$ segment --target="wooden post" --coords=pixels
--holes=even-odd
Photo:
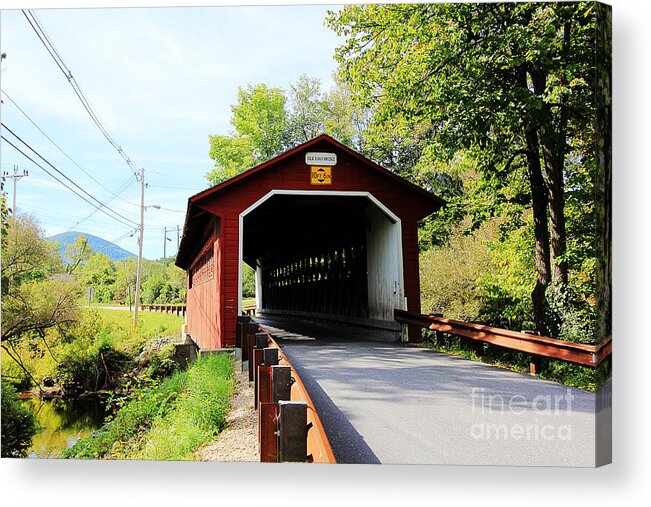
[[[307,403],[304,401],[280,401],[278,404],[278,462],[307,462],[307,434],[308,430],[307,421]]]
[[[278,364],[278,348],[265,348],[263,349],[254,349],[254,360],[256,368],[254,374],[254,400],[256,410],[259,402],[270,402],[273,400],[272,389],[272,372],[271,367]]]
[[[534,376],[540,373],[541,371],[541,356],[533,355],[534,354],[530,355],[529,370],[529,374]]]
[[[255,343],[255,347],[258,348],[262,349],[267,348],[268,342],[269,344],[269,339],[266,333],[256,333],[255,337],[256,339]]]
[[[529,357],[529,374],[535,376],[541,372],[541,356],[531,354]],[[522,330],[523,333],[534,335],[539,335],[535,331],[529,330]]]
[[[473,340],[473,349],[476,355],[481,358],[484,355],[485,351],[484,345],[483,341]]]
[[[249,351],[252,347],[252,343],[254,343],[255,335],[258,331],[258,325],[253,322],[249,322],[246,330],[246,334],[243,338],[242,349],[242,360],[246,362],[249,358]]]
[[[273,347],[263,348],[263,366],[269,366],[278,365],[279,359],[279,350]]]

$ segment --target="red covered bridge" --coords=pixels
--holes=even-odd
[[[272,317],[322,321],[372,328],[376,336],[394,340],[419,341],[421,331],[416,327],[403,331],[393,316],[394,308],[420,312],[417,222],[437,210],[445,203],[441,199],[383,168],[328,136],[322,135],[250,170],[190,198],[176,264],[188,272],[186,332],[202,350],[234,346],[236,316],[242,313],[242,261],[256,270],[256,303],[259,314]]]

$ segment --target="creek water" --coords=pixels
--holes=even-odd
[[[28,458],[57,458],[64,449],[71,447],[80,439],[88,436],[94,431],[100,428],[106,415],[103,401],[96,398],[92,398],[69,401],[56,400],[46,401],[33,397],[23,401],[36,416],[41,428],[32,440],[32,445],[28,452]]]

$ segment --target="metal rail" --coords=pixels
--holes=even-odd
[[[536,356],[540,356],[589,367],[598,367],[612,352],[612,338],[611,334],[597,345],[588,345],[541,336],[497,328],[430,315],[425,315],[396,309],[394,312],[395,320],[399,322],[418,326],[436,331],[467,338],[479,342],[483,342]]]

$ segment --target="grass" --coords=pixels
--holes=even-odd
[[[63,458],[182,460],[192,459],[195,450],[210,440],[225,427],[230,398],[233,391],[233,358],[228,354],[216,354],[200,358],[185,371],[175,373],[157,386],[142,389],[132,393],[132,397],[103,428],[94,435],[80,441],[62,454]]]

